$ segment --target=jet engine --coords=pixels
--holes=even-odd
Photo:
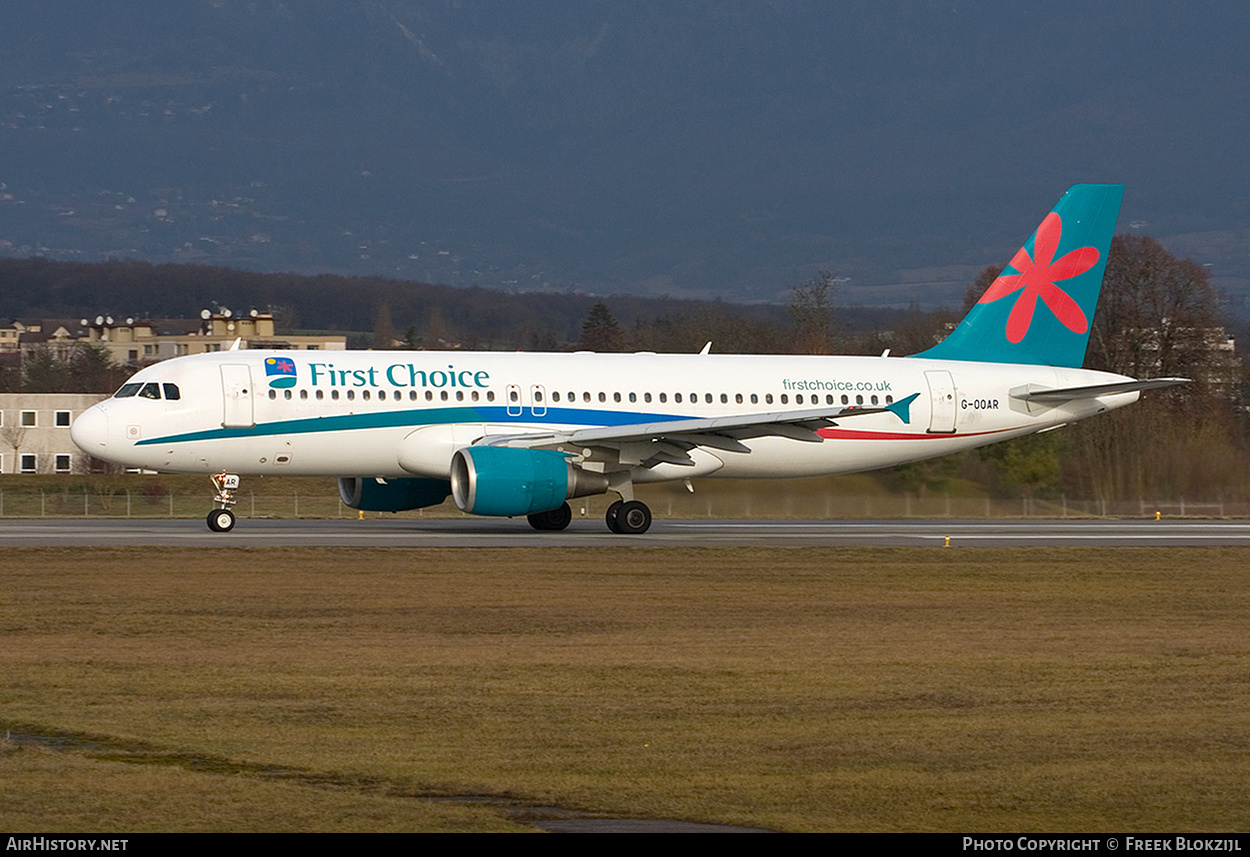
[[[448,480],[421,478],[406,478],[384,479],[369,477],[339,477],[338,484],[341,500],[348,507],[365,511],[383,511],[396,512],[436,505],[442,502],[451,491]]]
[[[507,516],[529,515],[560,508],[566,499],[604,493],[608,490],[608,479],[601,474],[589,473],[573,467],[565,454],[549,450],[537,450],[496,447],[467,447],[457,450],[453,455],[450,474],[451,490],[457,506],[464,511],[476,515]]]

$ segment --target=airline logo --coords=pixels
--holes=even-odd
[[[296,373],[296,367],[294,361],[285,357],[270,357],[265,359],[265,371],[271,388],[289,388],[295,386],[297,380]]]
[[[977,303],[990,303],[1019,292],[1006,321],[1006,338],[1013,344],[1021,342],[1030,330],[1039,297],[1061,325],[1076,334],[1084,334],[1088,329],[1088,319],[1078,303],[1055,282],[1080,276],[1095,266],[1100,258],[1099,250],[1091,245],[1079,248],[1053,260],[1062,236],[1062,222],[1058,213],[1051,212],[1037,229],[1031,258],[1027,246],[1020,249],[1008,265],[1018,273],[1000,275]]]

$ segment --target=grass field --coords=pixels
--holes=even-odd
[[[10,831],[277,830],[528,830],[527,817],[544,807],[623,816],[713,821],[792,831],[1221,831],[1250,829],[1250,549],[681,549],[615,548],[542,550],[170,549],[12,549],[0,560],[0,729],[21,737],[0,742],[0,828]]]

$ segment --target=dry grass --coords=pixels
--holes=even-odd
[[[512,825],[498,807],[419,798],[485,794],[612,814],[718,821],[790,830],[1226,830],[1250,827],[1250,577],[1250,551],[1235,549],[1109,550],[1061,549],[686,549],[488,550],[11,550],[0,578],[0,729],[99,736],[97,744],[59,753],[9,744],[0,754],[0,826],[10,830],[507,829]],[[270,764],[297,771],[285,780],[264,774]]]

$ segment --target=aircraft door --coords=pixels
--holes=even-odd
[[[506,389],[507,400],[506,405],[508,416],[520,416],[522,412],[521,391],[520,386],[513,384],[509,384]]]
[[[931,416],[928,433],[955,433],[956,406],[955,387],[951,373],[945,370],[931,370],[924,373],[929,386],[931,402]]]
[[[530,404],[532,415],[536,417],[542,417],[546,415],[547,408],[546,397],[546,392],[543,386],[539,385],[532,385],[530,388]]]
[[[222,423],[223,427],[251,427],[255,424],[253,410],[253,401],[250,368],[245,364],[223,364],[220,368],[221,373],[224,411]]]

